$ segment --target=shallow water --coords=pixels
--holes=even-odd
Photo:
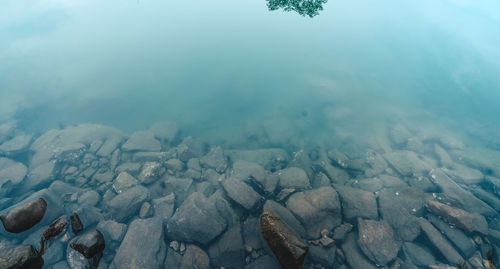
[[[127,1],[6,0],[0,3],[0,199],[2,213],[39,190],[52,192],[47,215],[39,224],[18,236],[0,231],[0,247],[16,246],[24,241],[35,245],[46,226],[62,214],[81,213],[86,231],[116,221],[131,231],[114,239],[105,232],[106,246],[100,267],[118,267],[128,254],[123,236],[132,236],[135,219],[164,219],[163,240],[159,243],[157,261],[142,267],[192,266],[174,262],[187,254],[168,245],[172,243],[201,247],[213,267],[262,267],[272,255],[258,234],[245,232],[262,212],[265,201],[276,201],[289,209],[306,231],[299,236],[311,247],[305,265],[329,268],[377,265],[422,267],[414,256],[422,247],[435,258],[434,264],[457,265],[456,255],[443,254],[433,237],[420,229],[416,238],[409,237],[389,215],[381,200],[388,199],[403,207],[405,220],[427,219],[445,235],[443,241],[474,268],[492,248],[495,260],[497,244],[500,174],[500,89],[500,18],[500,4],[495,1],[386,1],[375,4],[369,1],[327,1],[316,11],[285,11],[271,1]],[[227,203],[230,209],[221,213],[224,226],[206,241],[182,236],[173,223],[177,213],[160,210],[154,203],[173,193],[172,211],[178,212],[193,193],[202,194],[207,204]],[[432,199],[483,216],[491,232],[487,234],[462,228],[464,237],[475,242],[466,250],[433,219],[437,215],[454,227],[458,225],[423,205]],[[384,259],[370,253],[370,248],[359,241],[361,224],[356,217],[390,224],[398,252]],[[312,217],[305,217],[289,202],[309,192],[318,196],[317,188],[329,186],[338,194],[339,212],[327,208]],[[126,170],[147,195],[133,212],[123,215],[113,208],[113,199],[121,194],[116,185],[118,176]],[[66,243],[75,236],[69,233],[54,240],[51,257],[44,253],[45,267],[64,265],[71,255]],[[258,202],[247,208],[232,194],[225,182],[234,177],[245,184],[239,192],[249,187],[259,195]],[[375,206],[375,215],[368,210],[350,214],[344,186],[355,189]],[[325,247],[315,240],[322,238],[312,223],[319,222],[331,238],[341,223],[354,225],[349,235]],[[306,174],[307,183],[286,185],[283,173],[293,178]],[[411,201],[402,201],[388,194],[413,193]],[[217,252],[224,240],[238,242]],[[275,177],[280,178],[271,191],[266,186]],[[255,169],[266,175],[261,183]],[[447,184],[434,177],[441,172]],[[366,260],[367,264],[355,264],[355,260]],[[152,173],[151,163],[159,165]]]

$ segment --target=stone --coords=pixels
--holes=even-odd
[[[272,212],[276,215],[291,229],[300,237],[304,237],[306,236],[306,232],[304,228],[300,222],[292,213],[290,210],[280,204],[276,202],[268,199],[264,205],[264,209],[266,209]]]
[[[250,247],[253,249],[259,249],[263,247],[262,243],[261,236],[259,219],[255,217],[249,217],[244,221],[243,226],[243,236],[245,244],[245,246]]]
[[[308,246],[277,216],[272,212],[266,209],[265,209],[261,216],[260,225],[262,234],[267,243],[283,268],[291,269],[296,268],[303,268],[304,259],[308,251]]]
[[[192,179],[188,178],[167,177],[162,183],[164,188],[164,193],[168,194],[173,193],[175,194],[175,199],[176,207],[183,203],[186,198],[192,193],[194,192],[195,188],[194,184]]]
[[[492,176],[500,177],[500,151],[487,148],[480,148],[468,147],[463,150],[457,153],[457,157],[462,160],[466,164],[485,172]]]
[[[142,218],[146,218],[151,216],[152,214],[152,207],[150,203],[146,202],[144,202],[141,207],[139,213],[139,217]]]
[[[39,198],[33,201],[16,207],[0,215],[0,220],[1,220],[6,231],[13,233],[20,233],[25,231],[29,229],[34,226],[41,221],[44,216],[47,209],[47,202],[43,198]]]
[[[133,216],[137,214],[143,202],[149,199],[150,195],[149,190],[141,186],[136,186],[122,192],[109,201],[107,204],[112,214],[117,221],[125,221]]]
[[[347,235],[346,240],[341,246],[347,262],[350,266],[350,268],[376,269],[377,267],[370,262],[363,254],[359,248],[357,242],[356,235],[353,231]]]
[[[256,260],[249,264],[244,267],[244,269],[279,269],[281,268],[279,263],[272,257],[268,255],[264,255],[256,259]]]
[[[105,247],[105,242],[104,238],[102,234],[99,230],[95,229],[87,232],[78,237],[71,241],[70,246],[72,248],[80,253],[85,257],[89,259],[96,256],[96,255],[100,255],[103,251]]]
[[[123,151],[161,151],[161,144],[155,137],[153,131],[137,131],[132,134],[122,147]]]
[[[465,257],[469,257],[473,254],[476,249],[476,245],[472,239],[467,236],[464,232],[457,228],[448,224],[443,221],[438,217],[433,215],[428,215],[427,218],[441,233],[445,235],[448,240],[451,241],[464,256]]]
[[[264,170],[260,170],[258,171],[254,171],[250,176],[253,182],[255,182],[257,186],[259,186],[261,189],[267,193],[274,193],[275,190],[279,181],[279,176],[276,174],[271,174]]]
[[[434,214],[441,217],[451,224],[469,233],[478,232],[484,235],[488,235],[488,224],[485,218],[479,214],[475,213],[470,213],[461,209],[452,207],[442,203],[435,201],[427,201],[427,208]]]
[[[469,167],[464,165],[459,164],[455,164],[450,168],[442,168],[442,169],[445,173],[456,181],[456,182],[469,185],[472,184],[477,184],[481,183],[484,179],[484,175],[478,170]]]
[[[223,149],[220,147],[213,147],[207,154],[201,158],[200,159],[200,165],[206,168],[211,168],[218,172],[219,173],[221,173],[225,171],[227,167],[227,158],[224,153]]]
[[[207,152],[208,147],[206,143],[201,140],[200,139],[189,136],[189,137],[184,138],[181,144],[177,146],[177,150],[178,158],[182,161],[187,162],[189,159],[194,158],[200,158],[206,154]]]
[[[271,148],[269,149],[243,150],[230,150],[225,152],[233,162],[233,164],[235,160],[242,160],[250,162],[256,163],[265,169],[273,172],[282,168],[290,159],[289,155],[283,149],[277,148]]]
[[[144,164],[138,177],[139,181],[143,184],[149,184],[153,183],[157,180],[165,173],[165,169],[160,163],[156,162],[148,162]]]
[[[260,201],[262,197],[250,187],[250,186],[243,182],[234,178],[230,178],[223,181],[222,184],[223,188],[231,199],[248,210],[250,210]]]
[[[181,269],[181,266],[180,268],[183,259],[183,255],[171,248],[168,248],[166,258],[164,264],[165,265],[164,268],[173,269]]]
[[[353,220],[359,217],[371,219],[378,219],[378,213],[377,204],[374,193],[358,189],[347,187],[338,187],[337,191],[340,197],[340,200],[342,204],[342,209],[344,217],[349,220]]]
[[[179,131],[179,129],[176,123],[172,122],[159,122],[154,124],[148,129],[153,133],[155,137],[163,141],[164,141],[171,143],[177,136]]]
[[[335,240],[344,241],[348,233],[353,229],[353,225],[349,223],[343,223],[334,229],[333,238]]]
[[[80,205],[84,205],[95,206],[100,202],[101,196],[97,192],[93,190],[90,190],[85,192],[78,198],[78,202]]]
[[[13,247],[0,249],[0,268],[11,269],[41,269],[44,264],[44,261],[41,256],[39,252],[31,245],[21,245]]]
[[[49,265],[51,265],[60,261],[64,259],[64,252],[65,252],[63,244],[59,241],[54,241],[50,246],[45,252],[42,257],[44,261],[44,264]],[[48,267],[50,268],[52,269],[52,267]]]
[[[74,234],[78,234],[80,232],[84,229],[84,226],[79,216],[75,211],[70,217],[70,220],[72,231]]]
[[[212,243],[208,249],[208,253],[210,257],[211,264],[219,268],[221,267],[228,268],[239,268],[243,267],[244,262],[245,258],[245,253],[242,235],[241,232],[241,225],[238,223],[230,228],[219,237],[217,239],[214,243]]]
[[[304,170],[296,167],[289,167],[278,172],[279,178],[279,185],[281,189],[290,188],[301,190],[307,189],[311,187],[310,182]]]
[[[122,164],[121,164],[117,167],[116,168],[116,172],[119,173],[125,172],[133,174],[138,174],[141,168],[141,164],[140,163],[132,162],[126,162]]]
[[[43,236],[45,240],[52,239],[56,238],[58,236],[62,233],[66,231],[67,224],[68,224],[66,215],[63,215],[52,223],[49,226],[43,233]],[[41,248],[41,252],[43,253],[43,251]]]
[[[104,221],[100,221],[97,226],[97,229],[102,232],[105,237],[110,239],[114,241],[121,241],[127,229],[127,225],[125,224],[119,223],[112,220],[108,220]]]
[[[97,269],[100,260],[102,256],[102,252],[101,254],[91,258],[92,259],[87,259],[84,255],[70,247],[68,247],[66,251],[66,259],[67,263],[71,269],[82,268]]]
[[[461,207],[465,210],[469,212],[475,212],[488,217],[497,215],[497,212],[492,208],[469,192],[464,189],[451,179],[440,169],[434,169],[430,172],[430,176],[434,184],[436,184],[441,190],[443,195],[445,195],[447,199],[451,200],[457,205]]]
[[[397,145],[400,146],[407,143],[408,141],[412,136],[412,135],[408,129],[404,126],[400,124],[398,124],[391,128],[389,132],[389,136],[392,142]]]
[[[375,151],[371,149],[367,151],[365,155],[365,159],[366,163],[371,167],[365,170],[365,175],[368,177],[372,177],[382,173],[383,172],[387,169],[388,165],[383,156]]]
[[[293,194],[288,200],[286,204],[288,209],[297,216],[298,219],[306,229],[307,233],[310,238],[318,238],[322,229],[331,230],[342,222],[341,208],[337,193],[332,187],[322,187],[321,188],[297,193]]]
[[[432,244],[443,256],[447,260],[449,264],[457,264],[463,260],[462,256],[454,249],[451,245],[433,225],[424,219],[420,218],[419,220],[423,234],[427,237]]]
[[[403,176],[407,176],[422,175],[428,173],[432,168],[430,165],[421,159],[419,157],[417,154],[411,151],[403,150],[396,150],[398,151],[393,151],[385,154],[384,156],[387,161]]]
[[[179,172],[183,170],[184,170],[184,166],[185,166],[183,162],[178,159],[170,159],[164,163],[168,171]]]
[[[127,189],[128,189],[135,186],[139,184],[139,181],[129,174],[130,173],[125,172],[121,172],[117,177],[112,185],[115,192],[120,193]]]
[[[497,211],[500,211],[500,199],[494,194],[483,189],[483,188],[476,186],[471,186],[470,190],[474,195],[480,199],[485,202]]]
[[[168,195],[160,198],[154,199],[152,200],[154,212],[154,216],[159,218],[162,219],[163,223],[167,223],[174,211],[175,194],[170,194]]]
[[[0,152],[3,152],[9,155],[16,154],[21,152],[28,148],[28,147],[32,140],[33,136],[33,135],[24,134],[20,134],[9,140],[0,145]]]
[[[215,204],[208,203],[207,199],[202,193],[194,192],[188,197],[180,207],[176,210],[174,214],[167,223],[167,230],[170,238],[182,241],[191,242],[196,242],[205,245],[211,241],[225,230],[227,226],[227,223],[217,210]]]
[[[237,160],[233,162],[231,173],[231,177],[244,181],[248,179],[253,173],[263,172],[264,170],[262,166],[256,163],[243,160]]]
[[[368,220],[358,219],[358,244],[360,248],[369,259],[379,266],[384,266],[394,259],[397,255],[402,244],[397,240],[394,232],[390,225],[385,221]]]
[[[16,185],[20,183],[25,177],[27,172],[27,168],[24,164],[16,162],[10,159],[6,158],[0,157],[0,187],[5,188],[7,184]]]
[[[210,261],[208,255],[201,249],[195,245],[188,245],[184,254],[182,260],[180,268],[187,268],[206,269],[210,269]]]
[[[404,252],[406,257],[415,265],[425,267],[436,263],[436,261],[434,257],[430,251],[422,246],[409,242],[405,242],[403,245],[403,250]]]
[[[334,246],[326,248],[327,247],[315,246],[311,246],[310,245],[307,259],[313,262],[313,263],[322,265],[325,268],[334,268],[334,266],[336,255],[336,247]]]
[[[137,219],[131,222],[124,238],[118,249],[114,258],[109,268],[114,269],[128,268],[131,269],[154,268],[162,268],[163,266],[166,253],[166,245],[164,239],[163,227],[161,219],[157,218],[150,218],[148,219]]]

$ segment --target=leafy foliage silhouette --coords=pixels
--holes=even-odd
[[[294,11],[303,16],[308,16],[311,18],[317,15],[319,15],[319,11],[323,10],[323,5],[329,0],[267,0],[267,5],[270,11],[281,9],[285,11]]]

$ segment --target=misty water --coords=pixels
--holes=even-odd
[[[6,249],[28,243],[43,254],[44,268],[96,268],[91,259],[87,260],[69,244],[95,228],[103,233],[106,245],[98,268],[278,268],[281,261],[261,236],[258,221],[265,208],[277,214],[309,248],[303,268],[443,268],[465,262],[472,268],[488,268],[492,260],[498,267],[500,240],[500,135],[500,1],[433,0],[413,1],[306,1],[250,0],[176,1],[132,0],[121,1],[5,0],[0,3],[0,214],[5,214],[42,196],[48,203],[45,215],[31,227],[19,233],[7,232],[5,224],[0,229],[0,269]],[[65,231],[49,240],[45,251],[39,241],[50,223],[62,216],[78,212],[84,227],[80,234],[74,232],[68,216]]]

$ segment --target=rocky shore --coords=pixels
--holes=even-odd
[[[0,124],[0,230],[0,268],[97,268],[101,269],[140,268],[236,268],[254,269],[280,268],[280,264],[298,268],[341,268],[453,268],[464,262],[471,268],[490,268],[490,262],[500,265],[500,223],[497,218],[500,207],[500,150],[471,146],[450,135],[397,124],[374,134],[366,147],[346,146],[291,150],[287,148],[235,149],[206,144],[201,138],[181,135],[175,123],[161,123],[129,135],[111,127],[94,124],[86,124],[51,130],[39,135],[26,134],[11,122]],[[275,246],[288,246],[278,254]]]

